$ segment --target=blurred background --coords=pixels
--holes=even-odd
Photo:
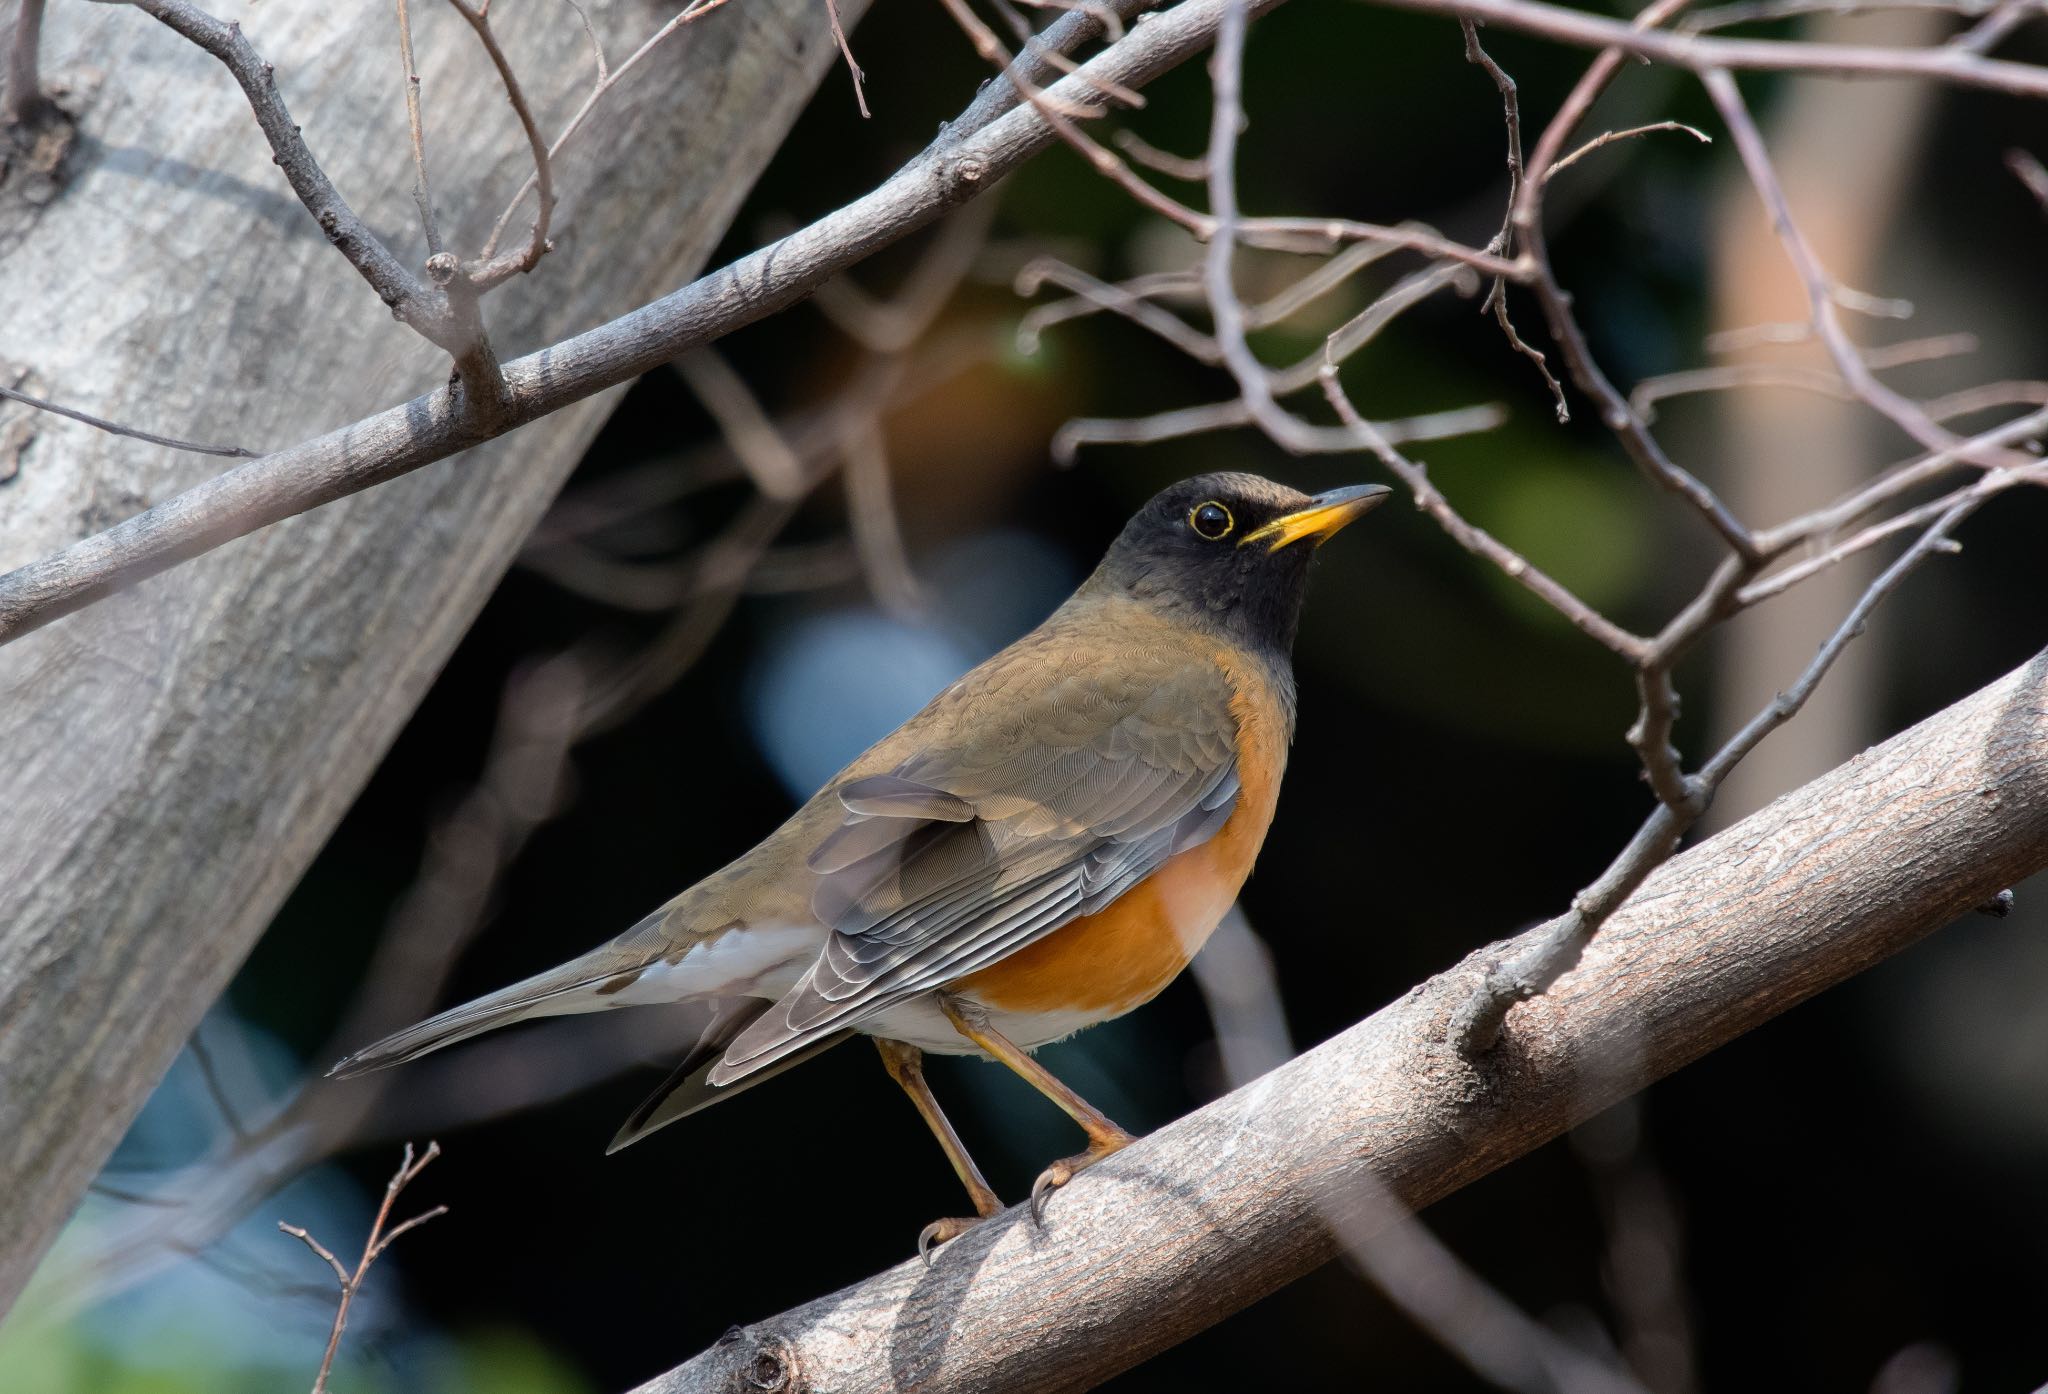
[[[1057,148],[952,223],[859,269],[857,280],[721,344],[722,356],[638,383],[353,810],[136,1124],[0,1342],[5,1394],[228,1394],[308,1385],[334,1311],[330,1275],[276,1223],[298,1223],[352,1260],[406,1139],[444,1148],[398,1208],[451,1207],[381,1259],[350,1321],[335,1389],[556,1394],[624,1390],[756,1320],[897,1262],[958,1189],[924,1129],[863,1044],[847,1048],[610,1158],[604,1142],[665,1069],[678,1026],[651,1008],[529,1027],[375,1080],[292,1093],[344,1045],[580,953],[751,845],[849,757],[1055,606],[1154,489],[1205,469],[1253,469],[1311,490],[1379,476],[1365,456],[1294,460],[1242,429],[1052,461],[1054,433],[1074,417],[1128,417],[1229,397],[1228,379],[1111,315],[1075,319],[1021,340],[1017,272],[1045,254],[1109,279],[1191,267],[1196,247]],[[1579,1340],[1618,1343],[1657,1394],[1713,1387],[2029,1390],[2048,1380],[2048,913],[2044,886],[2020,886],[2013,916],[1965,920],[1428,1212],[1426,1222],[1511,1299]],[[1635,700],[1623,667],[1408,508],[1388,507],[1322,554],[1299,643],[1300,732],[1278,817],[1242,906],[1267,947],[1295,1044],[1325,1039],[1475,947],[1555,912],[1608,861],[1650,805],[1623,737]],[[1969,330],[1977,348],[1890,377],[1918,397],[1995,379],[2048,378],[2048,221],[2002,162],[2008,147],[2048,149],[2043,109],[1983,93],[1746,79],[1799,214],[1841,280],[1918,307],[1911,321],[1863,325],[1871,344]],[[1242,180],[1248,210],[1428,222],[1477,245],[1498,225],[1504,188],[1499,100],[1450,23],[1331,0],[1296,0],[1253,28]],[[1470,297],[1446,294],[1403,316],[1346,369],[1361,410],[1391,418],[1499,402],[1501,428],[1413,448],[1457,506],[1626,626],[1654,630],[1717,558],[1698,523],[1641,480],[1594,420],[1557,424],[1542,384]],[[1561,178],[1550,204],[1554,257],[1607,372],[1622,385],[1707,362],[1709,333],[1804,312],[1733,150],[1668,134],[1617,144]],[[1713,814],[1726,822],[2022,662],[2043,645],[2048,499],[2020,490],[1987,509],[1892,601],[1811,711],[1763,746]],[[835,70],[730,233],[721,262],[868,189],[915,153],[986,75],[940,8],[884,1],[854,32],[872,120]],[[1336,1264],[1115,1381],[1116,1391],[1486,1386]],[[1867,413],[1811,395],[1755,391],[1660,403],[1659,437],[1757,523],[1777,522],[1911,452]],[[1143,1011],[1046,1052],[1051,1067],[1129,1128],[1148,1132],[1225,1088],[1210,1015],[1188,978]],[[1694,758],[1794,675],[1861,586],[1852,569],[1747,618],[1685,668],[1681,746]],[[1065,1120],[998,1068],[948,1059],[933,1084],[1001,1193],[1077,1145]],[[1648,68],[1627,73],[1588,130],[1674,117],[1720,134],[1696,87]],[[1190,63],[1123,124],[1165,150],[1197,153],[1208,123],[1207,78]],[[1268,362],[1292,361],[1416,262],[1398,257],[1256,340]],[[1534,124],[1554,110],[1585,55],[1488,34]],[[1912,12],[1750,30],[1927,43],[1958,21]],[[2038,27],[2001,51],[2048,61]]]

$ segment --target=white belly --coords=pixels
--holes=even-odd
[[[930,995],[899,1003],[858,1022],[854,1028],[858,1033],[894,1039],[934,1054],[982,1054],[978,1047],[961,1035],[938,1009]],[[998,1033],[1026,1050],[1057,1041],[1111,1018],[1101,1011],[1018,1014],[990,1010],[987,1023]]]

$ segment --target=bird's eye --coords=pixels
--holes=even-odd
[[[1229,509],[1219,502],[1213,500],[1202,503],[1193,508],[1188,515],[1189,526],[1200,536],[1209,540],[1219,540],[1229,535],[1234,527],[1234,519]]]

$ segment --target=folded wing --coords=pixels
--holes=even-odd
[[[893,1004],[944,985],[1112,902],[1170,857],[1209,838],[1228,819],[1237,799],[1236,732],[1229,681],[1205,656],[1179,651],[1117,655],[1115,664],[1038,674],[1025,651],[1013,673],[988,673],[972,695],[984,708],[955,724],[973,739],[924,751],[889,772],[849,781],[836,790],[846,815],[810,853],[816,915],[834,932],[803,979],[741,1034],[707,1077],[711,1085],[726,1084],[762,1069]]]

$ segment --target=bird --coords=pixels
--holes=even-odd
[[[1089,577],[1042,624],[962,676],[835,776],[753,849],[580,958],[429,1018],[351,1054],[329,1072],[340,1078],[395,1065],[515,1021],[629,1005],[703,1003],[711,1010],[696,1044],[618,1131],[612,1151],[858,1035],[867,1035],[938,1141],[977,1213],[927,1224],[916,1245],[923,1256],[1004,1208],[942,1111],[923,1074],[923,1054],[980,1054],[1010,1068],[1066,1113],[1087,1137],[1085,1151],[1048,1165],[1031,1188],[1034,1220],[1058,1186],[1135,1139],[1035,1060],[1034,1049],[1129,1012],[1156,996],[1184,969],[1237,899],[1272,820],[1297,714],[1291,654],[1314,551],[1391,492],[1367,483],[1310,495],[1249,473],[1210,473],[1169,485],[1132,516]]]

